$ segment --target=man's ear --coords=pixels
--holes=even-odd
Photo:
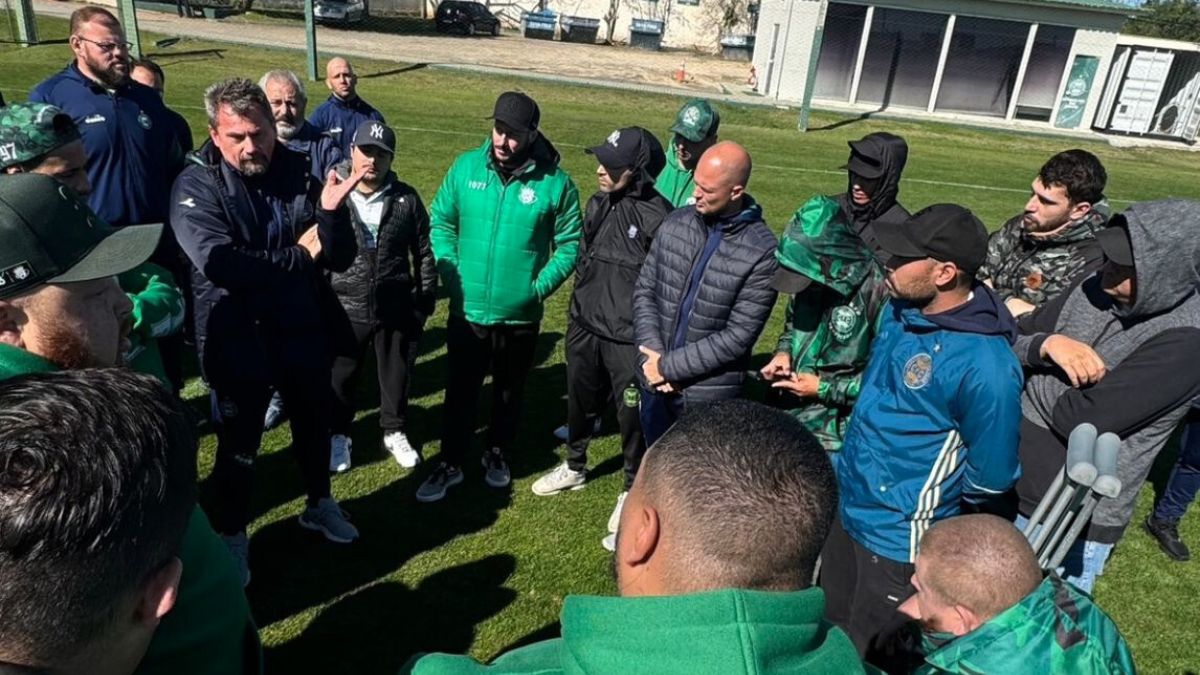
[[[1075,221],[1085,216],[1092,211],[1092,204],[1088,202],[1080,202],[1073,205],[1068,215],[1069,221]]]
[[[736,200],[740,199],[745,193],[745,185],[734,185],[731,190],[731,199]]]
[[[176,601],[183,567],[179,557],[172,557],[168,562],[151,574],[141,588],[140,595],[135,611],[135,621],[151,629],[155,628],[164,616],[173,608]]]
[[[620,539],[622,544],[621,549],[618,553],[622,563],[629,567],[636,567],[644,564],[650,560],[657,548],[661,531],[659,517],[656,509],[648,505],[638,507],[632,518],[628,518],[628,532],[622,531]]]
[[[959,619],[962,629],[962,633],[955,633],[960,635],[964,635],[973,631],[985,623],[987,619],[985,619],[970,609],[964,606],[955,604],[954,609]]]
[[[24,343],[21,336],[23,326],[26,322],[25,314],[22,308],[11,301],[0,299],[0,343],[19,348],[24,348]]]

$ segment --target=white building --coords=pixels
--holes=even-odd
[[[719,39],[727,35],[752,33],[751,0],[547,0],[546,8],[564,16],[577,16],[601,21],[597,38],[602,41],[607,37],[610,21],[612,26],[612,41],[619,43],[629,43],[633,21],[662,21],[662,46],[668,48],[693,49],[713,53],[720,49]],[[724,19],[727,14],[736,20],[727,24]]]
[[[1200,44],[1135,36],[1119,36],[1114,59],[1093,124],[1094,128],[1107,133],[1176,139],[1193,143],[1200,132]]]

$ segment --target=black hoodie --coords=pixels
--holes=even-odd
[[[877,132],[868,135],[856,143],[856,148],[880,163],[885,169],[879,180],[879,186],[868,204],[860,206],[853,202],[850,192],[838,195],[837,199],[853,229],[881,263],[886,264],[888,255],[882,252],[874,233],[874,222],[895,223],[904,223],[911,215],[898,201],[900,179],[907,160],[908,147],[903,138],[886,132]]]

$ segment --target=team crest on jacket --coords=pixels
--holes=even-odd
[[[905,365],[904,370],[904,383],[906,387],[916,390],[922,388],[927,385],[931,378],[932,374],[932,359],[930,355],[925,353],[920,353],[910,358]]]
[[[143,111],[139,111],[139,114],[137,118],[139,123],[143,128],[147,130],[151,129],[152,125],[152,121],[148,114]]]
[[[525,185],[521,190],[519,194],[519,201],[526,206],[532,205],[537,199],[535,190],[531,186]]]
[[[831,327],[835,338],[841,342],[847,342],[853,335],[855,326],[858,320],[858,313],[853,307],[847,306],[843,306],[835,308],[831,317]]]

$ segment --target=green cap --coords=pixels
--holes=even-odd
[[[0,299],[14,297],[44,284],[81,282],[113,276],[129,270],[145,262],[156,248],[162,233],[162,224],[129,226],[114,229],[90,210],[70,189],[48,176],[30,173],[0,176]]]
[[[719,126],[719,116],[715,109],[704,99],[694,99],[687,102],[678,113],[674,124],[669,130],[693,142],[698,142],[716,134]]]
[[[57,107],[42,103],[19,103],[0,108],[0,169],[35,159],[71,142],[80,139],[80,135],[71,117]]]

